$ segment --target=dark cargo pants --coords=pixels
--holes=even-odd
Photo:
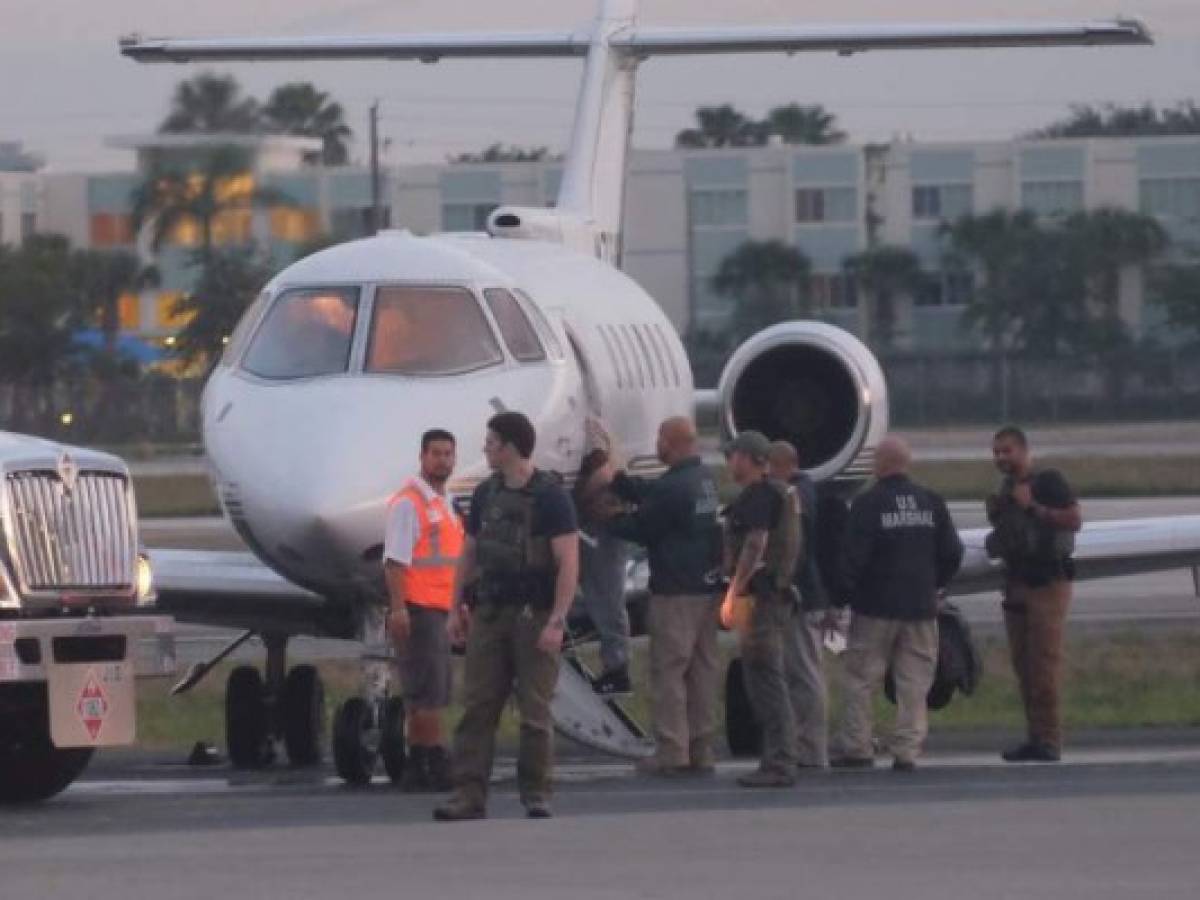
[[[1063,665],[1063,646],[1065,623],[1072,595],[1072,582],[1058,578],[1045,586],[1031,587],[1016,581],[1006,583],[1003,606],[1012,664],[1017,677],[1027,721],[1029,739],[1061,750],[1062,740],[1060,701]]]
[[[745,685],[752,707],[763,733],[761,769],[794,774],[797,762],[797,736],[795,720],[786,678],[785,656],[794,644],[785,640],[785,630],[794,628],[794,608],[788,597],[758,595],[755,600],[748,627],[742,638],[741,647]]]
[[[550,705],[558,678],[559,656],[540,651],[535,644],[548,619],[549,611],[531,611],[526,607],[485,605],[476,609],[472,615],[466,650],[464,684],[464,710],[455,733],[453,757],[453,780],[457,797],[469,805],[484,807],[493,763],[496,730],[506,703],[515,688],[520,720],[520,733],[517,772],[519,794],[524,804],[550,800],[553,759],[553,733]]]

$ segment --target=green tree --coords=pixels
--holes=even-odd
[[[1173,107],[1158,108],[1149,102],[1141,106],[1124,107],[1113,104],[1098,105],[1082,104],[1073,105],[1068,116],[1032,133],[1031,137],[1049,139],[1099,137],[1114,137],[1200,134],[1200,108],[1195,101],[1181,101]]]
[[[344,108],[325,92],[319,90],[310,82],[296,82],[279,86],[272,91],[261,111],[262,124],[269,131],[291,135],[320,138],[324,145],[318,160],[326,165],[346,165],[349,156],[347,143],[352,135],[352,129],[346,124]]]
[[[216,249],[202,268],[195,288],[180,298],[172,309],[173,314],[186,319],[186,323],[176,337],[176,351],[186,363],[204,362],[210,365],[215,364],[239,320],[273,274],[273,270],[267,261],[261,258],[251,245]]]
[[[836,115],[830,112],[820,105],[802,105],[793,103],[772,108],[768,113],[765,122],[769,134],[777,136],[786,144],[828,145],[842,143],[846,138],[846,133],[836,127]]]
[[[682,148],[717,148],[762,146],[767,142],[768,132],[764,125],[749,118],[729,104],[717,106],[702,106],[695,111],[696,127],[685,129],[676,135],[676,146]]]
[[[811,312],[807,288],[811,266],[807,257],[797,248],[779,241],[753,242],[744,243],[723,260],[712,282],[713,288],[719,295],[734,300],[732,329],[743,339],[764,328],[782,321],[806,316]]]
[[[883,245],[847,257],[842,263],[845,273],[856,281],[862,295],[867,299],[870,341],[880,349],[891,348],[895,338],[896,316],[895,304],[898,297],[904,295],[914,296],[926,285],[926,276],[916,255],[907,248]]]
[[[478,152],[467,152],[451,156],[449,161],[453,163],[489,163],[512,162],[539,162],[552,158],[549,149],[543,146],[525,148],[518,146],[495,143]]]
[[[169,113],[159,127],[160,132],[171,133],[203,132],[208,133],[251,133],[261,130],[259,103],[253,98],[243,96],[240,85],[233,76],[204,72],[178,84],[172,97]]]
[[[73,334],[82,322],[82,313],[70,280],[70,248],[67,239],[56,235],[33,235],[15,250],[0,244],[0,380],[14,384],[44,387],[75,365],[77,357]]]
[[[1190,332],[1194,339],[1200,338],[1200,262],[1191,261],[1166,266],[1157,271],[1150,280],[1149,300],[1166,310],[1168,322],[1172,327]]]
[[[288,198],[281,191],[258,187],[250,176],[250,157],[241,147],[219,146],[207,151],[196,167],[183,167],[158,160],[152,165],[145,178],[132,193],[132,215],[135,233],[140,234],[143,228],[150,228],[150,244],[156,251],[178,228],[193,226],[199,231],[198,262],[203,266],[212,255],[215,242],[215,227],[222,216],[247,212],[256,207],[289,204]]]
[[[144,266],[136,255],[126,250],[74,250],[70,258],[70,280],[79,299],[80,308],[92,314],[98,322],[104,341],[104,349],[110,356],[115,354],[119,328],[119,300],[126,293],[135,293],[158,284],[158,271],[152,266]]]

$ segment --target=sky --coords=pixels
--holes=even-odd
[[[829,53],[650,60],[640,68],[634,145],[667,148],[698,105],[728,102],[755,116],[782,102],[821,103],[834,112],[852,140],[1002,140],[1062,117],[1071,103],[1171,103],[1200,96],[1200,3],[1195,0],[1139,0],[1127,10],[1085,0],[909,0],[904,5],[880,0],[838,0],[837,4],[785,0],[642,0],[641,21],[657,25],[821,23],[852,21],[1064,20],[1136,15],[1149,26],[1158,41],[1153,48],[875,52],[842,59]],[[191,0],[0,0],[0,141],[21,141],[58,172],[131,169],[131,153],[106,146],[107,137],[152,132],[165,115],[173,85],[202,69],[194,65],[138,65],[118,55],[117,38],[133,31],[149,36],[234,36],[569,28],[587,25],[596,12],[593,0]],[[379,100],[387,165],[433,161],[498,142],[566,148],[581,67],[577,61],[450,61],[435,66],[382,62],[220,65],[259,98],[285,81],[310,80],[342,102],[357,137],[351,155],[364,160],[367,108]]]

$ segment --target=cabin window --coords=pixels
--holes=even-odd
[[[380,286],[376,292],[365,366],[366,372],[425,376],[463,373],[498,363],[503,359],[495,337],[473,293],[463,288],[439,287]]]
[[[219,366],[226,367],[232,366],[240,355],[245,346],[246,340],[253,326],[253,323],[257,321],[262,310],[269,300],[269,292],[263,291],[245,311],[230,335],[224,339],[225,347],[219,362]]]
[[[500,330],[505,343],[514,358],[521,362],[533,362],[545,360],[546,355],[533,327],[514,297],[507,290],[497,289],[486,289],[484,296]]]
[[[560,340],[549,320],[535,302],[524,292],[519,290],[514,292],[521,302],[522,307],[532,321],[550,357],[556,360],[560,360],[566,357]]]
[[[270,308],[245,357],[243,367],[246,371],[265,378],[281,379],[311,377],[343,373],[347,370],[359,303],[358,288],[315,288],[291,290],[281,294]]]

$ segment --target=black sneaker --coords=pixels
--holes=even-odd
[[[875,764],[874,758],[868,757],[839,756],[830,759],[829,764],[831,768],[840,769],[866,769],[873,768]]]
[[[1046,743],[1030,741],[1008,749],[1001,754],[1003,759],[1008,762],[1060,762],[1062,753],[1056,748]]]
[[[604,673],[593,681],[592,686],[595,693],[606,698],[626,697],[632,694],[632,685],[627,667],[621,667]]]

